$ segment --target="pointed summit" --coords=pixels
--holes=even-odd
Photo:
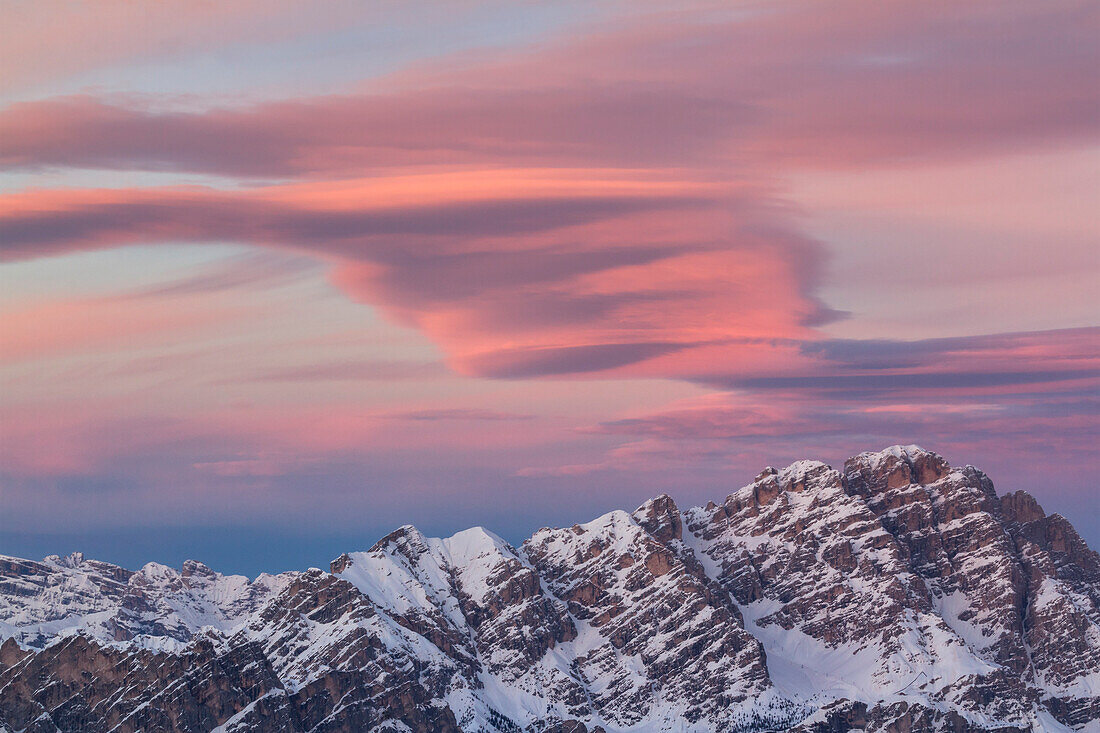
[[[407,555],[411,549],[415,550],[417,554],[427,550],[425,537],[418,528],[411,524],[406,524],[393,531],[376,542],[368,551],[399,552]]]
[[[684,730],[728,733],[773,730],[849,730],[1086,731],[1100,716],[1095,670],[1100,669],[1100,560],[1062,515],[1048,514],[1024,491],[998,497],[988,476],[970,465],[952,469],[942,457],[914,445],[899,445],[854,456],[840,471],[812,459],[766,470],[721,503],[683,509],[663,493],[630,512],[615,510],[586,523],[539,531],[517,548],[480,526],[437,539],[406,524],[365,551],[339,555],[327,573],[317,569],[256,578],[224,576],[192,560],[178,570],[151,562],[137,572],[78,556],[33,562],[0,556],[0,643],[0,730],[234,731],[375,730],[519,731]]]
[[[635,521],[657,540],[664,542],[682,539],[682,521],[680,512],[673,499],[666,494],[662,494],[640,505],[631,516]]]

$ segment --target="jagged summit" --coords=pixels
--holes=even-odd
[[[681,514],[673,499],[666,494],[661,494],[638,507],[632,514],[631,518],[651,535],[660,540],[665,542],[682,539],[682,519]]]
[[[85,562],[85,556],[83,552],[76,551],[64,557],[57,555],[48,555],[43,561],[66,567],[73,568],[78,567]]]
[[[911,462],[931,456],[943,460],[938,454],[927,450],[916,444],[902,445],[896,444],[877,451],[866,451],[859,454],[851,460],[858,461],[881,461],[891,457]]]
[[[378,540],[368,551],[385,550],[387,547],[410,543],[416,545],[424,544],[426,538],[417,527],[411,524],[405,524]]]
[[[916,484],[925,485],[939,481],[953,469],[942,456],[914,445],[903,446],[895,445],[878,452],[865,452],[847,460],[844,465],[844,473],[849,482],[862,482],[867,484],[869,490],[878,491]]]
[[[668,731],[858,730],[1043,731],[1095,730],[1100,713],[1100,562],[1063,516],[1047,514],[1025,491],[998,496],[988,476],[972,466],[952,467],[940,455],[911,445],[858,454],[838,469],[817,461],[798,461],[782,469],[769,468],[721,502],[681,510],[668,494],[572,527],[540,529],[517,548],[480,526],[435,539],[406,524],[365,550],[341,554],[328,569],[256,577],[225,576],[194,560],[177,569],[151,562],[135,572],[74,554],[35,561],[0,556],[0,731],[389,731]]]

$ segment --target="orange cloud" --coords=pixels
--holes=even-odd
[[[306,251],[334,263],[333,281],[346,292],[423,331],[446,351],[453,365],[468,373],[511,376],[601,371],[702,348],[734,345],[749,338],[802,338],[825,311],[810,293],[817,279],[818,257],[815,244],[786,229],[756,202],[754,188],[677,178],[668,172],[557,169],[552,171],[519,170],[438,172],[351,181],[300,183],[236,191],[201,188],[25,192],[0,199],[0,230],[5,258],[14,258],[130,243],[232,241]]]

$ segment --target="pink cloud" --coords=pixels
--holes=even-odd
[[[893,165],[1095,140],[1100,129],[1100,94],[1091,90],[1100,56],[1092,40],[1100,31],[1100,13],[1087,3],[971,3],[948,14],[934,4],[910,2],[868,9],[864,3],[787,2],[737,13],[698,9],[693,14],[642,13],[609,29],[535,49],[503,51],[476,62],[427,65],[375,83],[371,92],[195,111],[172,111],[81,96],[22,103],[0,113],[0,162],[9,167],[60,166],[187,170],[240,175],[340,175],[397,167],[465,164],[515,166],[689,166],[701,169],[736,166],[765,176],[779,168]]]
[[[578,429],[582,434],[618,438],[601,459],[583,464],[539,465],[526,468],[519,475],[531,477],[607,472],[669,472],[686,463],[751,470],[751,465],[813,456],[838,460],[865,443],[916,442],[1008,474],[1018,470],[1017,482],[1051,483],[1041,468],[1055,465],[1074,492],[1087,491],[1076,471],[1100,469],[1095,450],[1100,430],[1100,328],[907,342],[867,341],[809,342],[804,346],[819,359],[803,376],[745,378],[731,373],[725,378],[736,390],[678,401],[660,410],[630,413]]]
[[[907,440],[933,448],[954,460],[973,463],[1006,480],[1006,488],[1022,488],[1088,497],[1094,488],[1087,478],[1100,469],[1095,450],[1100,431],[1095,395],[1100,384],[1100,376],[1085,385],[1034,394],[1021,389],[1012,394],[993,395],[932,392],[909,396],[910,402],[899,402],[892,394],[855,402],[844,396],[794,390],[761,394],[738,392],[669,406],[667,410],[627,416],[586,428],[585,433],[619,437],[620,442],[600,459],[585,465],[585,471],[611,471],[629,474],[673,475],[687,466],[694,472],[739,470],[747,481],[754,468],[809,457],[837,462],[861,447]],[[520,474],[529,477],[580,474],[576,464],[544,464],[526,469]]]
[[[7,310],[0,314],[0,360],[9,363],[31,359],[90,351],[120,351],[172,343],[184,335],[210,329],[229,319],[243,315],[240,310],[205,310],[188,312],[170,304],[150,302],[139,304],[125,298],[104,297],[45,302],[13,310]]]
[[[379,23],[400,8],[400,3],[377,2],[366,8],[360,3],[343,0],[319,0],[306,8],[288,4],[274,4],[253,0],[227,0],[223,2],[192,2],[188,0],[105,0],[91,4],[51,0],[13,5],[0,28],[0,67],[6,71],[0,82],[0,91],[25,90],[97,70],[174,59],[197,53],[208,53],[231,46],[279,42],[359,23]],[[50,53],[42,53],[43,45],[49,44]]]
[[[474,375],[519,376],[603,371],[719,346],[729,358],[746,339],[806,338],[825,309],[812,297],[819,257],[813,243],[784,228],[746,192],[708,182],[647,176],[645,171],[558,170],[554,171],[495,171],[471,171],[265,187],[233,193],[203,188],[25,192],[0,199],[0,229],[7,258],[141,242],[232,241],[304,251],[334,263],[333,283],[353,297],[377,306],[400,323],[416,327],[443,348],[455,368]]]
[[[1064,144],[1100,135],[1100,98],[1089,81],[1100,56],[1087,39],[1099,21],[1087,6],[974,4],[945,24],[942,13],[918,2],[868,9],[863,5],[790,2],[736,13],[701,6],[688,15],[651,11],[577,38],[420,66],[378,81],[367,92],[200,110],[79,96],[18,103],[0,112],[0,163],[14,169],[58,166],[185,170],[241,176],[305,177],[311,181],[237,190],[198,188],[23,192],[0,198],[4,258],[17,259],[130,243],[231,241],[308,251],[333,263],[332,281],[342,290],[429,336],[463,374],[518,377],[594,372],[694,378],[805,373],[816,361],[795,343],[815,338],[815,327],[837,316],[815,298],[824,257],[819,244],[798,233],[795,215],[774,183],[776,174],[806,166],[861,167],[987,154],[1024,145]]]
[[[913,340],[830,340],[821,328],[840,315],[818,300],[829,255],[802,227],[804,217],[781,182],[806,170],[863,171],[1091,144],[1100,136],[1099,11],[1090,3],[842,3],[634,10],[584,35],[424,63],[342,94],[233,105],[206,100],[80,95],[25,101],[0,110],[0,167],[14,172],[87,169],[204,173],[227,177],[225,186],[28,190],[0,195],[0,260],[15,261],[133,244],[238,243],[304,255],[323,264],[340,292],[425,335],[460,374],[501,379],[564,378],[676,379],[723,392],[718,397],[612,417],[580,429],[527,408],[415,397],[401,410],[344,400],[334,405],[293,389],[270,403],[225,400],[241,383],[220,378],[216,397],[151,416],[122,401],[100,400],[75,410],[45,401],[6,409],[0,428],[0,462],[22,480],[108,475],[119,481],[180,488],[168,499],[143,494],[145,504],[187,510],[187,496],[272,490],[297,477],[305,503],[318,476],[361,479],[364,466],[413,469],[428,451],[441,464],[469,464],[495,449],[495,469],[527,478],[600,476],[680,470],[685,463],[752,469],[777,457],[839,456],[896,439],[1014,466],[1046,450],[1082,466],[1095,466],[1098,329]],[[32,305],[0,318],[0,347],[7,362],[164,343],[228,315],[131,297]],[[156,54],[167,37],[210,26],[200,11],[179,10],[178,23],[136,32],[166,9],[142,6],[129,21],[113,9],[79,35],[52,38],[59,51],[39,68],[20,60],[10,80],[22,84]],[[277,364],[247,383],[398,379],[407,374],[440,376],[434,361],[373,360],[359,356],[297,368]],[[224,28],[193,48],[297,32],[282,19],[257,29],[254,3],[212,9]],[[174,285],[161,295],[204,297],[251,286],[257,274],[247,267]],[[49,31],[27,10],[36,31],[1,47],[31,60]],[[898,280],[941,277],[936,269],[900,260]],[[866,273],[840,273],[850,288],[866,287]],[[1019,295],[1055,306],[1056,293]]]

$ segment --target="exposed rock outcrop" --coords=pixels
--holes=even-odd
[[[479,527],[440,540],[403,526],[365,552],[344,553],[323,570],[248,578],[221,575],[193,560],[178,570],[151,563],[135,572],[75,555],[38,560],[0,559],[0,731],[475,731],[589,733],[619,730],[764,731],[1082,731],[1100,719],[1100,560],[1062,516],[1048,514],[1024,491],[998,496],[986,474],[913,446],[896,446],[849,459],[840,470],[812,460],[766,470],[723,502],[681,511],[668,495],[570,528],[539,530],[518,549]]]

